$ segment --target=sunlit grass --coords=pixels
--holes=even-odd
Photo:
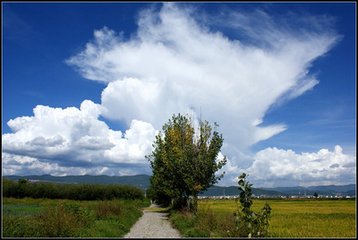
[[[262,208],[266,201],[271,206],[272,210],[269,232],[269,236],[274,237],[356,237],[356,219],[355,200],[318,200],[314,199],[312,200],[254,200],[253,210],[257,211]],[[231,215],[237,208],[237,203],[233,200],[201,200],[199,203],[199,211],[210,208],[217,216]]]

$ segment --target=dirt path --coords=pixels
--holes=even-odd
[[[159,211],[164,210],[153,204],[151,206],[143,211],[143,215],[132,227],[129,233],[124,236],[126,238],[180,238],[180,235],[178,231],[172,227],[167,217],[168,213]]]

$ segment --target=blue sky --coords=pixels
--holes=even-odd
[[[183,112],[195,117],[200,113],[211,122],[218,121],[226,143],[221,152],[230,159],[226,167],[227,176],[224,185],[233,185],[238,171],[250,172],[253,183],[264,186],[279,186],[284,178],[288,185],[342,184],[355,182],[356,128],[356,48],[355,3],[199,3],[192,4],[130,3],[2,3],[2,30],[3,58],[2,87],[3,91],[2,120],[3,174],[103,174],[114,175],[151,173],[144,155],[150,153],[152,138],[173,113]],[[67,124],[50,125],[57,121]],[[282,170],[285,174],[274,173]]]

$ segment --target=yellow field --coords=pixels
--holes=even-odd
[[[268,202],[272,209],[269,231],[269,236],[274,237],[356,237],[356,204],[355,200],[320,200],[316,199],[308,200],[280,200],[254,200],[253,209],[257,211],[262,208],[265,202]],[[237,205],[235,200],[199,200],[199,211],[203,211],[210,209],[216,215],[230,215],[237,210]]]

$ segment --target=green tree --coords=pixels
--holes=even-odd
[[[24,184],[28,183],[28,180],[23,178],[20,178],[18,181],[19,184]]]
[[[196,135],[192,120],[184,115],[179,114],[174,116],[163,127],[162,132],[157,135],[153,145],[154,149],[152,153],[147,158],[150,162],[153,173],[151,179],[150,196],[160,203],[171,204],[173,208],[179,208],[188,207],[191,211],[196,212],[197,208],[197,198],[198,194],[219,181],[223,177],[224,173],[217,176],[214,174],[226,164],[226,157],[220,160],[217,158],[221,148],[223,141],[222,135],[212,128],[207,121],[200,121],[198,131]],[[215,128],[219,126],[215,122]]]

